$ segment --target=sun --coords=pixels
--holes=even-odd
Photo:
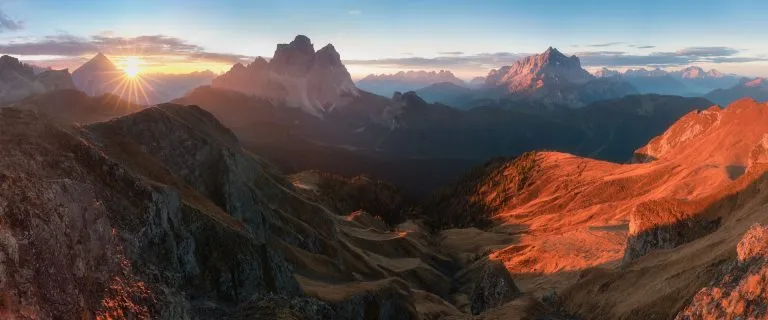
[[[141,70],[140,67],[141,62],[139,58],[135,57],[127,57],[123,62],[123,71],[127,77],[132,78],[134,78],[138,76]]]

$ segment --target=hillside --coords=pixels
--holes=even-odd
[[[496,160],[468,175],[457,184],[445,189],[426,202],[423,209],[435,228],[454,233],[460,228],[477,227],[489,234],[514,234],[514,241],[491,249],[490,259],[503,262],[522,291],[542,297],[577,317],[634,319],[672,318],[688,304],[698,291],[697,300],[685,312],[717,302],[719,298],[705,288],[717,277],[728,276],[726,265],[732,261],[742,234],[753,224],[767,222],[758,214],[765,201],[765,141],[768,131],[763,124],[768,118],[768,106],[751,100],[741,100],[724,109],[716,107],[687,114],[664,133],[637,151],[636,163],[620,165],[555,152],[539,152],[525,155],[513,160]]]

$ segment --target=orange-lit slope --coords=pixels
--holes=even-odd
[[[501,259],[525,291],[541,293],[552,287],[561,287],[573,282],[577,271],[596,266],[617,266],[623,259],[628,262],[657,248],[671,248],[701,236],[701,231],[664,243],[645,244],[639,235],[659,226],[673,226],[693,218],[714,221],[723,211],[709,208],[721,199],[744,188],[764,171],[760,163],[768,154],[768,105],[742,99],[724,110],[716,107],[684,116],[666,132],[637,151],[637,164],[617,164],[587,159],[561,153],[539,152],[530,159],[521,159],[491,168],[482,179],[476,179],[474,185],[456,188],[469,191],[465,197],[478,203],[497,225],[494,229],[520,233],[518,242],[491,255],[492,259]],[[628,236],[630,240],[630,254],[625,255]],[[533,165],[521,166],[519,161],[530,161]]]

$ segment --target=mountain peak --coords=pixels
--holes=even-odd
[[[492,70],[486,78],[486,85],[493,87],[504,85],[508,87],[511,93],[528,92],[536,91],[546,86],[554,88],[561,85],[570,84],[582,84],[594,78],[591,74],[582,68],[578,57],[574,56],[569,58],[553,47],[550,47],[541,54],[529,56],[519,60],[510,66],[505,66],[497,70]]]
[[[108,72],[117,70],[117,68],[110,59],[106,57],[103,53],[99,52],[92,58],[73,72],[73,74],[81,70],[86,70],[90,69],[105,72],[103,71],[108,71]]]
[[[554,48],[550,46],[546,51],[542,53],[542,55],[545,59],[549,60],[558,59],[568,59],[568,57],[555,48]],[[576,58],[578,61],[578,58],[574,55],[575,56],[571,56],[571,58]]]
[[[332,44],[328,44],[316,52],[316,62],[331,65],[341,65],[342,63],[340,57],[340,55]]]
[[[307,36],[303,35],[298,35],[288,44],[277,44],[277,50],[275,54],[275,59],[280,52],[289,51],[298,53],[306,55],[310,55],[315,53],[313,45],[311,41]]]

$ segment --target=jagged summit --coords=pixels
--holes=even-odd
[[[512,65],[503,67],[497,70],[492,70],[486,78],[486,85],[491,86],[499,86],[504,85],[508,87],[510,92],[514,93],[530,91],[540,89],[546,86],[555,86],[575,84],[583,84],[595,78],[581,67],[579,58],[575,56],[568,57],[554,48],[550,47],[541,54],[529,56],[518,61]]]
[[[347,104],[351,98],[358,95],[357,89],[351,79],[350,75],[341,61],[340,55],[332,45],[328,44],[315,53],[314,46],[309,38],[303,35],[298,35],[289,44],[278,44],[273,57],[268,61],[262,57],[258,57],[246,67],[235,65],[226,73],[214,79],[211,86],[238,91],[268,99],[276,103],[302,109],[308,113],[319,117],[339,106]]]

